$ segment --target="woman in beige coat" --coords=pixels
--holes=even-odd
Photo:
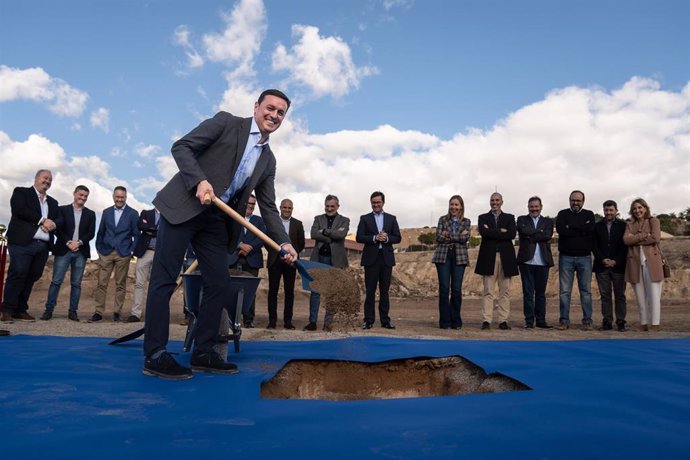
[[[625,274],[625,280],[631,283],[635,294],[639,310],[641,328],[647,330],[658,330],[660,323],[660,304],[663,276],[662,257],[659,249],[660,233],[660,224],[659,220],[651,216],[649,206],[643,198],[637,198],[631,204],[629,213],[632,218],[628,221],[624,237],[624,243],[629,246]]]

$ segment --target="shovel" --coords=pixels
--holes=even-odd
[[[278,252],[280,256],[285,256],[288,252],[281,248],[279,244],[274,241],[267,235],[248,221],[236,211],[229,206],[217,197],[211,199],[210,194],[206,194],[204,204],[213,204],[242,226],[262,240],[270,248]],[[334,269],[329,265],[316,262],[297,259],[294,264],[301,276],[302,280],[302,288],[311,292],[310,282],[314,280],[313,276],[309,273],[309,270],[318,269]]]

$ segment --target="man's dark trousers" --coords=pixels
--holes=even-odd
[[[390,323],[389,311],[390,307],[389,292],[392,276],[392,267],[387,265],[384,260],[383,250],[379,248],[376,261],[373,265],[364,267],[365,273],[365,281],[366,295],[364,305],[364,320],[368,323],[373,323],[375,319],[375,298],[377,283],[379,290],[379,314],[381,325]]]
[[[269,324],[275,324],[277,321],[277,300],[281,277],[283,278],[284,298],[284,305],[283,322],[287,325],[292,323],[294,300],[294,288],[296,277],[296,268],[287,264],[281,260],[276,260],[268,269],[269,284],[268,301]]]
[[[523,294],[523,311],[526,325],[534,325],[536,319],[536,325],[546,325],[546,299],[545,292],[547,284],[549,271],[550,266],[521,263],[519,269],[521,277]]]
[[[603,322],[613,325],[613,300],[612,293],[615,297],[615,310],[616,324],[621,325],[625,325],[626,311],[626,285],[624,273],[617,273],[610,269],[605,269],[604,271],[595,274],[600,293]]]
[[[210,352],[216,343],[222,310],[229,295],[230,281],[227,264],[228,230],[226,219],[216,207],[210,207],[190,220],[177,225],[170,224],[161,214],[157,236],[155,257],[153,261],[146,306],[144,350],[147,357],[158,351],[165,348],[168,341],[170,316],[169,303],[189,244],[191,241],[202,275],[204,294],[203,305],[199,312],[195,337],[195,352],[202,353]]]

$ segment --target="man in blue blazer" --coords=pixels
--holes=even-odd
[[[4,322],[23,321],[35,322],[35,318],[28,313],[28,301],[34,284],[42,275],[49,251],[53,247],[54,233],[56,226],[55,221],[58,211],[58,202],[46,194],[52,183],[52,171],[42,169],[36,172],[33,187],[16,187],[10,199],[11,217],[7,233],[9,255],[10,261],[4,291],[1,320]]]
[[[261,249],[264,245],[263,241],[251,232],[243,228],[239,244],[228,254],[228,265],[230,269],[247,272],[256,277],[259,273],[259,269],[263,267],[263,254]],[[256,198],[252,193],[248,200],[245,215],[245,219],[266,234],[267,229],[262,218],[253,214],[256,204]],[[246,315],[243,311],[243,319],[244,327],[249,328],[254,328],[255,304],[255,299]]]
[[[285,250],[284,260],[291,264],[298,258],[281,222],[275,203],[275,189],[276,159],[269,145],[269,136],[280,127],[290,105],[289,99],[281,91],[271,89],[263,91],[255,103],[253,117],[242,118],[223,111],[205,121],[174,143],[171,151],[179,170],[156,196],[153,203],[161,213],[156,248],[147,298],[144,346],[145,356],[143,374],[177,380],[193,378],[192,370],[179,364],[167,351],[170,317],[169,302],[176,285],[176,278],[190,242],[197,256],[203,282],[204,303],[197,318],[194,346],[190,362],[191,368],[200,371],[229,374],[238,372],[237,366],[224,360],[215,350],[222,311],[228,301],[227,294],[230,284],[227,261],[228,248],[236,246],[241,233],[239,224],[231,220],[215,206],[208,206],[207,197],[220,199],[242,213],[246,208],[250,193],[254,190],[269,236]]]
[[[363,329],[371,329],[375,321],[375,311],[374,307],[377,284],[379,291],[379,315],[382,328],[395,329],[390,319],[389,314],[390,303],[389,298],[389,292],[392,276],[392,268],[395,264],[393,245],[401,242],[401,233],[395,216],[384,212],[385,195],[379,191],[374,191],[370,197],[370,202],[373,212],[360,217],[356,237],[357,242],[364,244],[360,265],[364,266],[366,295],[364,305],[364,318]]]
[[[89,195],[89,189],[83,185],[78,185],[73,192],[73,203],[59,207],[56,223],[57,227],[56,233],[57,241],[52,251],[54,256],[53,277],[49,289],[42,320],[51,320],[57,301],[60,289],[68,269],[71,271],[70,279],[71,286],[68,319],[74,321],[79,321],[77,312],[80,298],[82,278],[87,261],[90,257],[90,241],[94,238],[96,217],[94,211],[84,207]]]
[[[95,312],[91,318],[92,322],[102,321],[104,315],[106,298],[110,277],[114,269],[116,289],[113,321],[120,321],[126,293],[126,282],[130,262],[139,232],[137,226],[138,212],[126,204],[127,194],[126,188],[122,186],[116,186],[113,193],[114,206],[104,209],[96,238],[96,247],[99,257],[98,284],[95,293]]]

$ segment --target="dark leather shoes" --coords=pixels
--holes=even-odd
[[[272,322],[269,322],[269,323],[266,328],[267,329],[276,329],[276,323]]]
[[[130,323],[135,323],[140,321],[140,320],[137,316],[133,315],[130,315],[125,321],[125,322]]]
[[[237,365],[224,361],[214,350],[207,353],[193,353],[190,361],[192,370],[223,374],[235,374],[239,372]]]
[[[25,311],[20,313],[16,313],[11,317],[15,320],[21,321],[24,322],[34,322],[37,320],[36,319]]]
[[[508,324],[507,322],[503,322],[499,324],[499,329],[504,330],[510,330],[511,328]]]
[[[253,322],[251,321],[245,321],[243,326],[248,329],[253,328],[255,328],[255,326]]]
[[[14,322],[11,313],[3,311],[1,317],[0,321],[6,323],[12,323]]]
[[[537,328],[546,329],[553,329],[553,326],[551,326],[546,323],[537,323],[536,326]]]
[[[481,326],[481,330],[489,330],[491,326],[489,322],[488,321],[484,321]]]
[[[72,321],[78,322],[80,321],[78,317],[77,312],[72,310],[69,310],[68,313],[68,319]]]
[[[102,321],[103,318],[101,314],[99,313],[94,313],[90,320],[92,322],[97,322]]]
[[[396,328],[392,323],[388,322],[389,323],[384,323],[380,326],[383,328],[388,329],[396,329]]]
[[[362,328],[363,329],[368,330],[366,329],[371,329],[373,327],[373,323],[368,322],[364,322]]]
[[[316,331],[317,329],[317,324],[313,322],[309,322],[303,329],[305,331]]]
[[[163,351],[157,358],[147,357],[144,364],[143,374],[170,380],[182,380],[191,379],[193,376],[191,369],[185,367],[178,364],[168,351]]]
[[[42,320],[51,320],[52,318],[52,311],[46,309],[40,318]]]
[[[532,329],[534,328],[534,324],[530,323],[526,323],[524,326],[525,329]]]
[[[290,330],[294,330],[295,328],[295,326],[291,323],[288,323],[284,324],[284,329]]]

